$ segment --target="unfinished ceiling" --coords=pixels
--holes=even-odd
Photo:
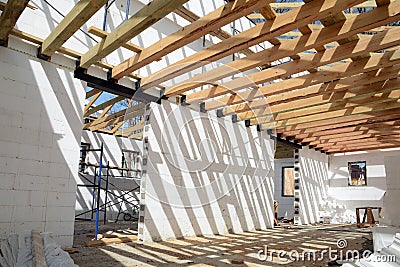
[[[36,8],[27,1],[10,0],[0,5],[2,12],[0,19],[0,43],[6,45],[10,34],[26,40],[40,46],[38,56],[43,59],[49,59],[56,51],[78,59],[77,70],[85,70],[92,66],[109,70],[108,83],[116,84],[113,92],[117,96],[100,104],[94,105],[103,92],[103,88],[94,88],[87,92],[88,103],[84,109],[85,129],[141,139],[142,119],[145,102],[127,100],[140,89],[144,92],[154,87],[162,88],[164,98],[173,98],[186,104],[201,105],[203,111],[216,112],[220,117],[233,116],[233,123],[244,120],[248,126],[257,125],[262,130],[275,129],[280,137],[329,153],[400,147],[400,90],[398,77],[400,69],[400,30],[398,26],[400,18],[400,0],[347,0],[323,0],[282,2],[266,0],[237,0],[229,2],[201,18],[183,5],[189,0],[153,0],[110,33],[94,27],[89,28],[88,33],[103,39],[84,53],[70,50],[62,45],[106,4],[106,0],[79,1],[46,39],[42,39],[13,28],[24,8]],[[188,25],[148,47],[141,47],[131,42],[131,39],[172,12],[188,21]],[[140,69],[208,34],[217,37],[220,41],[145,77],[135,74]],[[238,53],[231,62],[172,85],[168,81],[210,63]],[[132,56],[116,66],[101,61],[108,55],[123,46],[132,52]],[[232,34],[220,28],[243,17],[252,21],[253,26],[247,30]],[[136,80],[137,87],[120,92],[118,80],[127,76]],[[258,52],[252,48],[262,42],[267,42],[271,45]],[[111,108],[122,103],[127,106],[114,113]],[[233,74],[254,70],[244,78]]]

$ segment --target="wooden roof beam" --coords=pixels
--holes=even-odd
[[[91,26],[90,28],[89,26],[88,32],[94,35],[103,39],[107,37],[109,33],[98,28],[93,26]],[[136,53],[140,53],[143,49],[143,48],[130,42],[125,42],[127,43],[122,44],[122,48],[123,47],[127,49]]]
[[[353,18],[353,19],[342,21],[325,28],[313,29],[311,34],[290,40],[282,40],[281,44],[242,59],[237,60],[215,69],[204,73],[171,87],[166,89],[166,95],[171,96],[183,93],[196,87],[201,86],[200,82],[214,82],[225,77],[257,67],[294,54],[320,46],[333,41],[351,36],[358,32],[370,29],[370,27],[377,27],[400,19],[400,1],[396,0],[389,5],[372,10],[370,14],[365,13]]]
[[[343,117],[358,114],[369,113],[367,112],[388,110],[400,107],[400,102],[397,97],[392,100],[386,100],[381,99],[376,103],[369,103],[336,110],[330,111],[325,109],[320,112],[321,113],[308,115],[301,117],[291,118],[281,119],[283,120],[278,119],[271,123],[268,117],[250,120],[252,125],[259,124],[263,124],[263,129],[280,128],[292,125],[296,125],[310,122],[323,121],[327,119],[334,118]],[[267,123],[263,123],[264,119]]]
[[[116,79],[120,79],[125,75],[137,70],[146,65],[198,39],[210,32],[218,29],[231,22],[267,5],[270,0],[235,0],[224,5],[192,23],[191,24],[164,38],[113,68],[112,77]]]
[[[81,27],[102,7],[107,3],[107,0],[80,0],[71,10],[61,21],[57,26],[43,42],[40,53],[46,56],[51,56],[59,48]]]
[[[166,68],[151,75],[142,80],[142,88],[146,89],[156,84],[173,78],[211,62],[215,61],[242,50],[243,48],[252,46],[282,34],[313,22],[330,14],[335,13],[362,2],[362,0],[340,1],[337,0],[333,1],[329,0],[329,4],[326,3],[327,0],[315,0],[298,8],[279,15],[275,19],[256,26],[240,33],[227,40],[223,41],[175,63]]]
[[[189,0],[154,0],[148,4],[106,36],[106,37],[98,43],[82,56],[80,66],[83,68],[87,68],[97,61],[105,57],[142,32],[180,6]]]
[[[11,32],[13,29],[18,19],[21,15],[25,8],[27,7],[29,0],[8,0],[0,17],[0,45],[4,45],[3,46],[7,45],[8,37]]]
[[[396,126],[400,126],[399,115],[398,115],[388,120],[379,121],[377,122],[367,123],[363,121],[359,124],[347,125],[340,127],[332,128],[320,126],[318,131],[309,132],[301,131],[302,130],[294,131],[284,132],[283,136],[298,140],[306,138],[315,137],[319,137],[332,134],[346,133],[350,132],[359,131],[363,131],[371,129],[377,129],[391,127]]]
[[[173,12],[180,16],[186,20],[190,22],[193,22],[199,19],[200,17],[194,13],[182,6]],[[228,39],[233,36],[232,35],[225,31],[221,29],[217,29],[209,33],[212,35],[222,40]],[[255,54],[254,53],[251,49],[247,48],[239,52],[247,56],[253,54]]]
[[[366,53],[379,50],[398,45],[400,45],[400,40],[398,37],[400,34],[400,28],[396,28],[365,38],[347,43],[343,45],[314,54],[304,55],[301,59],[276,66],[262,71],[250,74],[245,77],[238,78],[231,81],[227,82],[220,86],[209,88],[186,96],[186,102],[191,103],[194,101],[199,101],[231,93],[247,87],[281,78],[285,76],[301,72],[311,68],[329,64],[353,56],[362,55]],[[238,93],[242,99],[244,98]],[[252,107],[248,107],[249,111]],[[241,102],[246,102],[242,100]],[[230,108],[225,108],[226,110]]]

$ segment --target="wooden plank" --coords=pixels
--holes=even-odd
[[[45,267],[47,266],[45,256],[43,242],[42,238],[40,234],[40,231],[36,229],[32,229],[31,233],[32,239],[32,250],[34,258],[34,266],[37,267]]]
[[[186,99],[187,103],[191,103],[194,101],[201,101],[208,98],[217,97],[229,93],[236,92],[247,87],[251,87],[257,84],[268,82],[310,69],[311,68],[328,64],[347,58],[363,55],[366,53],[379,50],[398,45],[400,44],[400,40],[398,37],[400,34],[400,28],[390,30],[358,40],[353,41],[318,53],[305,55],[299,60],[289,62],[261,71],[250,74],[245,77],[241,77],[227,82],[220,86],[209,88],[187,95]]]
[[[267,5],[270,0],[235,0],[224,5],[176,32],[167,36],[145,49],[141,52],[130,58],[113,68],[112,77],[116,79],[120,79],[125,75],[137,70],[150,63],[161,58],[166,55],[200,38],[210,32],[219,29],[227,24]]]
[[[125,243],[132,242],[137,240],[137,236],[120,236],[122,237],[112,238],[104,238],[100,240],[93,240],[87,241],[85,242],[85,246],[90,247],[96,247],[108,245],[113,244]]]
[[[292,40],[281,40],[281,44],[257,53],[246,58],[234,61],[215,69],[196,76],[172,87],[166,89],[166,95],[171,96],[182,93],[195,88],[201,85],[195,83],[204,82],[214,82],[220,79],[260,66],[291,55],[299,53],[306,50],[326,44],[330,42],[352,36],[358,32],[368,30],[371,26],[376,27],[384,25],[390,21],[394,22],[400,19],[400,1],[398,0],[387,6],[378,8],[370,12],[361,14],[350,20],[346,20],[336,24],[331,25],[325,28],[316,29],[312,29],[312,33]]]
[[[189,0],[154,0],[145,6],[130,18],[124,22],[97,44],[82,56],[80,67],[87,68],[92,64],[108,55],[120,47],[125,43],[145,30],[177,8]]]
[[[107,37],[109,33],[98,28],[93,26],[91,26],[90,28],[89,26],[88,32],[99,37],[104,39],[105,38]],[[130,42],[125,42],[127,43],[122,44],[122,48],[123,47],[136,53],[140,53],[143,49],[141,47]]]
[[[277,16],[276,19],[265,22],[238,34],[227,40],[223,41],[175,63],[166,68],[151,75],[142,80],[142,88],[149,88],[155,84],[171,79],[177,76],[214,61],[218,60],[234,53],[238,52],[244,48],[249,47],[278,36],[283,33],[293,30],[306,25],[329,15],[335,13],[362,2],[357,0],[347,1],[333,1],[315,0],[298,8]]]
[[[102,7],[107,3],[107,0],[81,0],[77,3],[76,3],[69,13],[65,16],[57,26],[43,42],[41,50],[41,53],[45,55],[50,56],[59,48],[81,27]]]
[[[180,16],[186,20],[190,22],[193,22],[199,19],[200,17],[194,13],[182,6],[173,12]],[[220,39],[220,40],[224,40],[229,38],[233,36],[232,35],[225,31],[221,29],[213,30],[210,34]],[[253,54],[255,53],[251,50],[252,49],[247,48],[239,52],[247,56]]]
[[[359,136],[355,136],[339,138],[328,140],[321,141],[321,142],[317,141],[309,143],[309,145],[315,148],[322,149],[327,150],[325,149],[331,148],[337,146],[350,146],[356,144],[364,144],[367,142],[377,142],[396,141],[400,141],[400,135],[398,130],[397,133],[387,134],[364,134]]]
[[[7,43],[8,37],[10,33],[13,29],[18,19],[28,4],[29,0],[8,0],[0,17],[0,45],[4,45]]]

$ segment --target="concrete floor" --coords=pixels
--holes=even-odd
[[[347,242],[346,250],[355,249],[361,251],[368,249],[372,251],[372,238],[369,229],[358,229],[353,225],[325,225],[309,226],[302,228],[287,225],[279,228],[261,231],[248,232],[240,234],[232,234],[225,236],[199,237],[154,243],[148,243],[134,242],[122,244],[116,244],[94,248],[85,247],[75,241],[77,253],[71,255],[77,265],[84,266],[200,266],[213,266],[234,265],[243,261],[239,266],[326,266],[331,260],[326,252],[322,260],[312,261],[291,261],[287,255],[283,260],[278,259],[277,253],[281,250],[289,251],[296,250],[301,254],[303,250],[315,250],[318,258],[322,250],[330,248],[337,249],[337,241],[344,238]],[[268,246],[268,252],[273,251],[273,259],[269,258],[265,261],[258,258],[258,251],[263,250]]]

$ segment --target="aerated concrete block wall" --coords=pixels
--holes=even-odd
[[[74,61],[64,61],[63,66],[40,60],[29,55],[8,48],[0,47],[0,130],[0,239],[4,238],[11,233],[36,228],[45,231],[53,232],[58,243],[65,247],[72,246],[76,184],[82,123],[82,117],[85,95],[85,87],[82,82],[73,78],[73,73],[64,66],[73,67]],[[19,49],[23,49],[24,43],[16,44],[11,37],[10,46]]]
[[[139,185],[140,187],[141,166],[139,162],[137,171],[130,172],[113,169],[109,169],[109,184],[108,188],[110,193],[107,194],[107,213],[106,215],[108,220],[116,220],[119,209],[131,212],[134,205],[139,204]],[[138,152],[138,158],[141,162],[142,141],[138,140],[115,136],[110,134],[96,133],[89,131],[83,131],[81,142],[90,145],[90,149],[99,149],[103,143],[103,166],[108,164],[113,167],[122,167],[122,151],[125,150]],[[75,214],[79,214],[92,209],[92,188],[82,186],[78,186],[76,194],[77,198],[75,209]],[[94,174],[99,170],[92,167],[87,167],[84,172],[80,172],[77,181],[78,185],[89,185],[93,184]],[[86,163],[99,164],[100,152],[96,151],[87,153],[86,159]],[[102,176],[102,187],[106,189],[106,176],[107,170],[103,167]],[[102,206],[106,202],[104,189],[102,190],[100,202]],[[91,218],[91,211],[85,214],[78,217],[80,218]],[[126,201],[121,200],[123,195]],[[123,215],[117,219],[122,220]],[[103,213],[101,213],[101,219],[103,219]]]
[[[139,238],[145,241],[162,240],[187,236],[235,233],[256,229],[273,228],[273,165],[274,143],[265,132],[257,132],[256,127],[246,128],[243,123],[232,123],[230,119],[217,118],[213,113],[203,113],[164,101],[160,105],[153,103],[149,108],[145,126],[141,192],[141,214],[139,226]]]
[[[319,222],[319,215],[320,205],[324,203],[327,197],[328,185],[328,156],[318,151],[304,147],[298,151],[299,170],[298,170],[300,178],[299,188],[300,192],[300,209],[299,216],[301,224],[310,224]]]
[[[400,150],[386,150],[363,151],[350,153],[330,155],[329,182],[329,196],[345,208],[347,213],[355,217],[355,207],[383,207],[383,213],[384,219],[378,219],[385,224],[400,226],[400,219],[397,206],[399,202],[400,164],[399,165]],[[366,161],[367,186],[348,186],[348,162]]]

